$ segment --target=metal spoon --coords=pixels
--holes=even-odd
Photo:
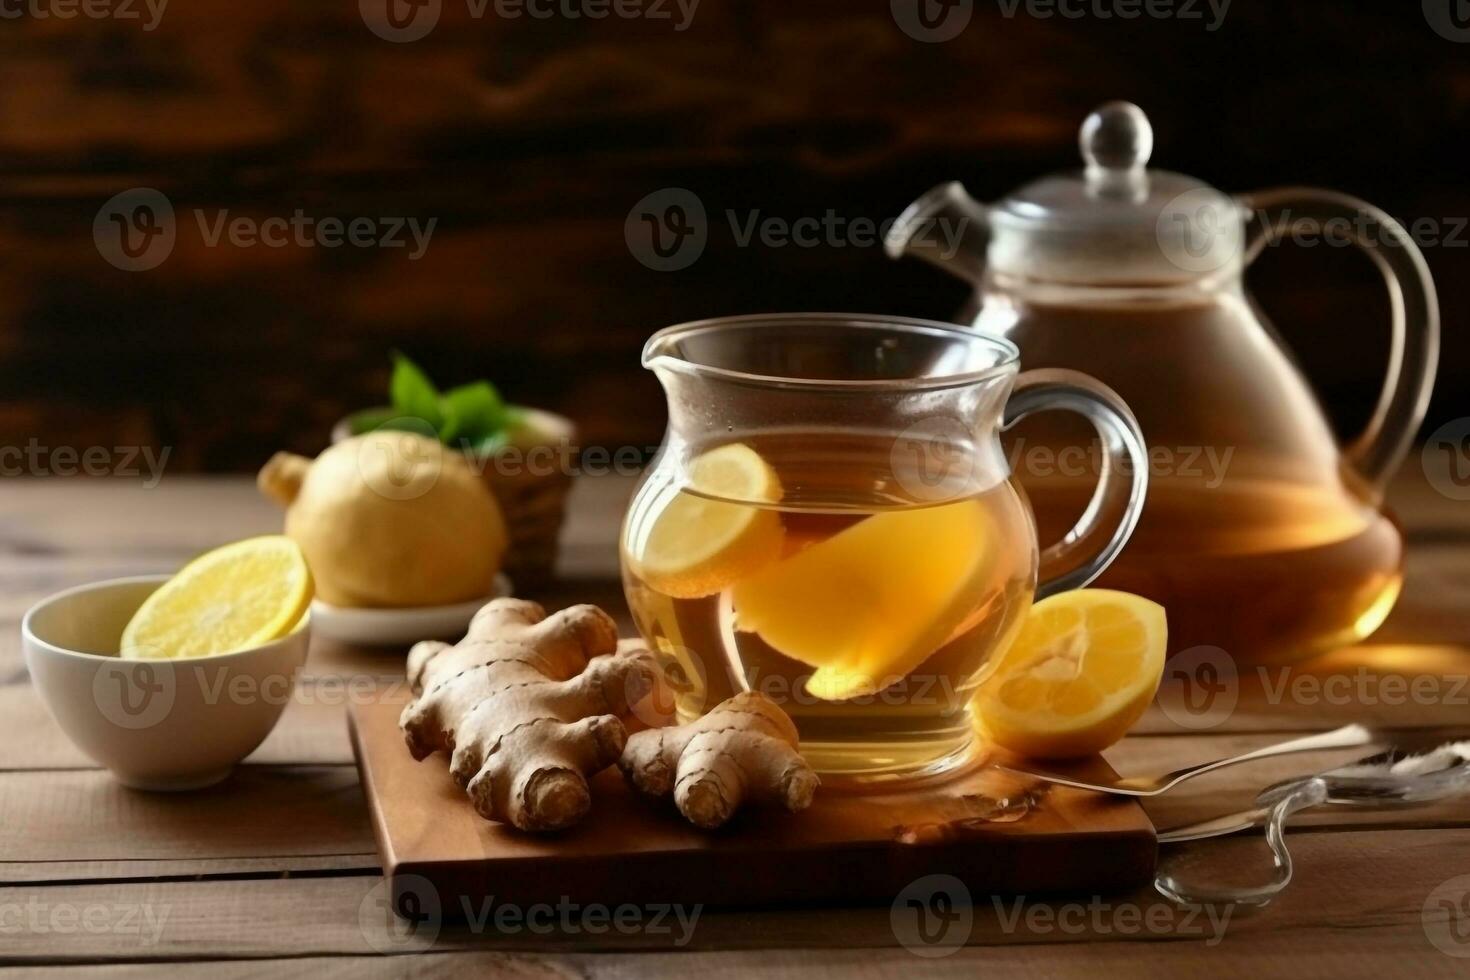
[[[1470,740],[1435,744],[1427,751],[1418,751],[1419,743],[1398,744],[1392,749],[1320,774],[1326,789],[1323,803],[1371,807],[1403,806],[1431,802],[1470,791]],[[1278,783],[1262,791],[1257,798],[1257,806],[1159,833],[1159,843],[1174,843],[1226,835],[1261,825],[1280,801],[1306,781],[1299,778]]]
[[[997,767],[1013,773],[1073,787],[1109,794],[1139,797],[1149,797],[1159,795],[1196,776],[1242,763],[1293,753],[1354,747],[1373,743],[1377,738],[1374,732],[1363,725],[1351,724],[1335,730],[1279,743],[1236,756],[1186,767],[1162,775],[1121,777],[1111,782],[1093,782],[1054,772],[1001,764]]]
[[[1448,742],[1422,753],[1401,747],[1316,776],[1276,784],[1259,794],[1256,808],[1160,834],[1159,841],[1166,843],[1220,836],[1265,822],[1266,840],[1273,856],[1273,877],[1263,885],[1248,887],[1219,887],[1204,883],[1188,884],[1169,872],[1159,872],[1154,887],[1169,899],[1185,904],[1235,903],[1264,907],[1290,883],[1294,867],[1284,838],[1285,822],[1297,811],[1324,803],[1385,808],[1417,805],[1470,792],[1470,741]]]

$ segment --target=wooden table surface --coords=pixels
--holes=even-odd
[[[0,937],[0,963],[43,975],[158,974],[349,976],[493,972],[525,977],[742,977],[758,970],[797,975],[972,976],[982,970],[1041,976],[1175,973],[1202,968],[1215,975],[1466,976],[1470,964],[1470,810],[1463,801],[1378,813],[1323,810],[1303,816],[1289,833],[1298,876],[1283,897],[1262,912],[1190,916],[1145,887],[1128,894],[1003,897],[975,896],[965,947],[923,960],[899,941],[904,929],[889,907],[703,911],[692,929],[506,931],[445,926],[431,941],[390,931],[379,908],[382,878],[346,730],[347,677],[398,674],[401,658],[315,643],[301,688],[275,731],[226,784],[195,794],[155,795],[125,790],[66,742],[32,689],[19,649],[18,621],[30,603],[56,590],[95,579],[170,569],[209,545],[278,528],[279,517],[244,478],[169,478],[153,489],[128,480],[0,482]],[[1371,642],[1292,671],[1245,671],[1222,696],[1235,708],[1193,714],[1171,681],[1134,733],[1106,756],[1123,773],[1165,770],[1356,719],[1403,729],[1470,726],[1470,505],[1434,492],[1415,456],[1390,494],[1411,541],[1406,592],[1391,619]],[[595,601],[626,617],[616,579],[615,533],[631,484],[612,477],[579,482],[565,535],[562,584],[539,597],[549,605]],[[1273,760],[1208,776],[1146,806],[1160,829],[1239,808],[1269,782],[1353,756],[1338,753]],[[1268,865],[1259,834],[1164,849],[1163,860],[1260,877]]]

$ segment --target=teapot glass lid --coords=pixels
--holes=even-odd
[[[1238,266],[1243,234],[1243,211],[1235,200],[1196,178],[1147,167],[1153,148],[1153,129],[1142,109],[1128,102],[1108,102],[1088,116],[1078,135],[1084,169],[1042,177],[1016,190],[988,209],[989,240],[987,264],[994,271],[1045,280],[1100,284],[1181,282]]]

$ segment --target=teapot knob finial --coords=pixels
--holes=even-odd
[[[1087,117],[1080,131],[1079,142],[1089,175],[1096,175],[1100,171],[1138,172],[1145,168],[1153,148],[1153,130],[1146,115],[1137,105],[1124,101],[1112,101],[1104,104]]]

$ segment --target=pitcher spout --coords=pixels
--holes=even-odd
[[[907,254],[922,259],[966,281],[977,282],[983,277],[989,232],[986,208],[970,196],[959,182],[952,181],[934,187],[907,207],[891,227],[885,238],[885,249],[890,258],[897,259]]]

